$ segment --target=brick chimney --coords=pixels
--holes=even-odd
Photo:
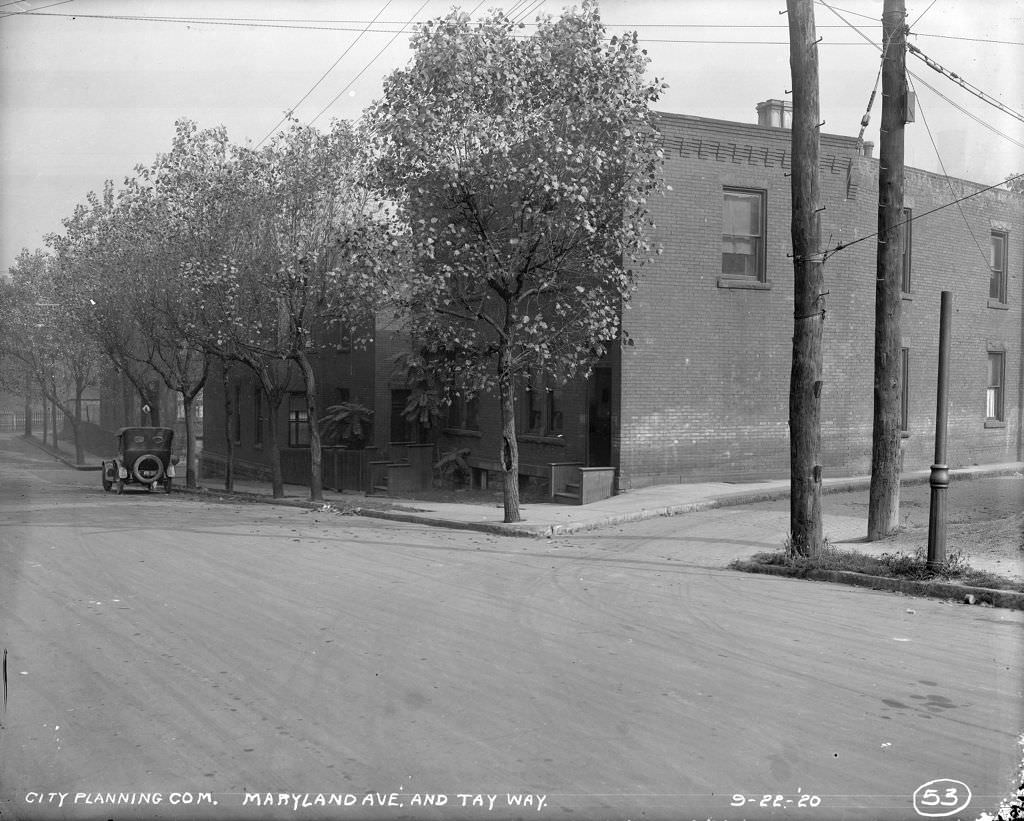
[[[771,99],[757,104],[758,125],[770,127],[791,129],[792,125],[792,102],[783,100]]]

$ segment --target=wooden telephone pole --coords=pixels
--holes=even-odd
[[[901,461],[901,382],[900,365],[901,343],[901,298],[904,258],[904,128],[907,111],[907,85],[905,67],[906,41],[905,0],[884,0],[883,19],[882,111],[879,145],[879,176],[874,371],[872,454],[867,537],[871,541],[883,538],[898,528]]]
[[[820,430],[820,405],[824,311],[822,247],[820,241],[819,118],[819,87],[816,36],[812,0],[787,0],[790,41],[790,59],[793,89],[792,152],[792,213],[791,230],[794,264],[794,326],[789,404],[791,500],[790,538],[793,552],[806,555],[821,548],[823,539],[821,501]]]

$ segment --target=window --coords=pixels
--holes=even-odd
[[[988,373],[986,399],[986,421],[1004,421],[1003,384],[1004,372],[1004,352],[990,352],[988,354]]]
[[[479,410],[479,401],[477,397],[453,396],[448,409],[447,427],[462,430],[479,430],[478,414]]]
[[[991,231],[990,263],[990,286],[989,299],[1000,304],[1005,304],[1007,300],[1007,233],[1003,231]]]
[[[542,436],[544,428],[544,416],[543,391],[540,389],[528,387],[526,394],[526,428],[529,433]]]
[[[765,277],[764,246],[765,191],[725,188],[723,196],[723,208],[722,275],[726,277],[740,277],[763,281]]]
[[[533,436],[552,437],[558,437],[562,435],[564,428],[564,417],[558,392],[542,383],[540,386],[528,386],[526,390],[525,403],[525,432]]]
[[[288,428],[288,447],[308,447],[310,443],[310,427],[306,394],[290,394],[289,399]]]
[[[553,436],[559,435],[563,432],[564,424],[564,420],[563,413],[559,405],[557,393],[553,389],[547,388],[546,393],[546,434]]]
[[[900,430],[905,433],[909,431],[909,401],[910,391],[909,348],[901,348],[900,370],[901,398],[901,412]]]
[[[261,387],[257,386],[254,391],[254,441],[257,446],[262,446],[264,442],[264,421],[263,398],[263,391]]]
[[[903,257],[901,287],[901,291],[906,294],[911,293],[911,273],[912,251],[912,234],[913,218],[911,209],[903,209]]]

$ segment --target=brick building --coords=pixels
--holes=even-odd
[[[667,152],[664,173],[671,190],[651,203],[663,254],[643,269],[639,287],[622,319],[634,345],[612,352],[588,380],[564,385],[523,385],[517,406],[522,474],[546,482],[552,462],[614,467],[620,491],[656,483],[717,479],[742,480],[789,475],[788,398],[793,321],[793,266],[790,254],[790,136],[786,105],[770,100],[758,106],[760,122],[748,124],[673,114],[657,115]],[[952,290],[954,302],[948,442],[950,466],[1021,460],[1024,320],[1024,199],[1007,191],[907,168],[904,192],[909,224],[902,299],[904,467],[924,469],[932,463],[940,292]],[[847,136],[821,135],[822,238],[830,253],[825,264],[824,382],[822,396],[822,450],[826,476],[869,472],[871,447],[878,168],[869,146]],[[392,374],[391,357],[407,344],[398,328],[379,328],[373,350],[324,363],[325,391],[355,391],[374,400],[374,443],[382,454],[391,442],[419,437],[400,416],[407,387]],[[497,467],[501,431],[495,396],[455,402],[442,426],[431,434],[440,451],[466,449],[479,479]],[[218,403],[207,390],[206,418],[215,428]],[[247,445],[244,423],[240,442],[244,459],[258,457]],[[217,435],[207,430],[206,449],[216,449]]]

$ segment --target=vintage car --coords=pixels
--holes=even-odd
[[[179,461],[178,456],[171,453],[174,433],[172,429],[159,427],[125,427],[117,433],[117,455],[114,459],[102,461],[102,481],[104,492],[115,488],[120,495],[127,484],[137,484],[154,491],[160,484],[167,493],[171,492],[172,482],[175,474],[174,467]]]

